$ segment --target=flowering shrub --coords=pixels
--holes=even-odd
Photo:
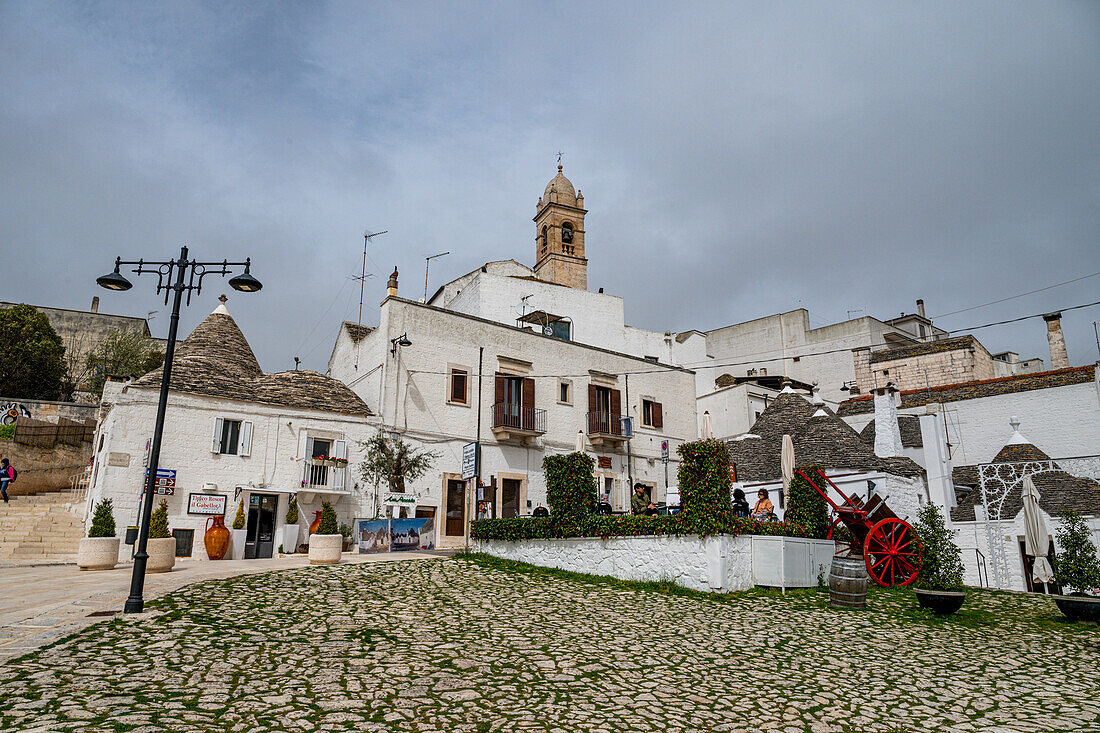
[[[828,508],[824,498],[799,472],[805,473],[809,477],[816,480],[821,466],[813,465],[797,468],[790,485],[785,516],[788,520],[806,526],[809,536],[818,539],[824,539],[828,529]],[[822,479],[823,488],[828,486]]]

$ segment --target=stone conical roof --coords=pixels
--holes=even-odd
[[[370,415],[370,409],[351,389],[337,380],[309,370],[283,372],[269,375],[264,373],[244,335],[223,305],[219,305],[188,337],[178,344],[173,362],[170,385],[172,391],[244,401],[345,413]],[[159,368],[135,381],[133,387],[159,389],[163,370]]]

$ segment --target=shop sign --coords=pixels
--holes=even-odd
[[[176,470],[158,469],[155,481],[154,489],[154,493],[160,495],[174,495],[174,490],[176,483]],[[148,469],[146,469],[145,474],[147,481],[148,473]]]
[[[609,456],[598,456],[598,467],[602,469],[612,469],[612,458]]]
[[[414,509],[418,503],[417,496],[413,494],[397,493],[388,493],[384,495],[382,504],[386,507],[404,507]]]
[[[462,465],[462,480],[468,480],[473,478],[477,475],[478,469],[478,445],[475,441],[474,443],[465,444],[463,448]]]
[[[190,514],[207,515],[224,515],[226,510],[227,496],[220,494],[190,493],[187,512]]]

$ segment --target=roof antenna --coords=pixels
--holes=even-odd
[[[295,366],[295,370],[296,372],[299,368],[300,361],[301,361],[299,357],[295,356],[294,358]]]
[[[361,275],[356,278],[360,281],[360,297],[357,323],[362,327],[362,311],[363,305],[365,280],[374,274],[367,275],[365,268],[367,257],[367,248],[370,241],[373,237],[379,236],[388,233],[388,230],[372,233],[367,229],[364,234],[364,244]],[[354,368],[358,369],[360,350],[358,342],[357,344]]]

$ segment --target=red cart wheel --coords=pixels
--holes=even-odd
[[[919,568],[919,542],[915,532],[910,525],[900,519],[890,518],[876,523],[868,533],[865,541],[864,550],[865,562],[869,575],[882,587],[905,586],[916,580]]]
[[[834,531],[841,523],[840,517],[835,517],[830,523],[828,527],[826,536],[825,540],[831,540]]]

